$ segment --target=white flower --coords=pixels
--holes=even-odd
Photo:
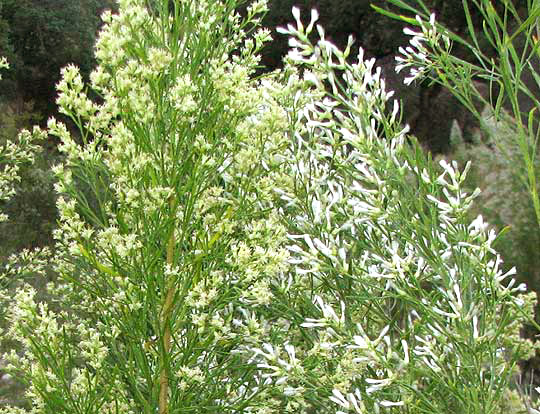
[[[360,414],[366,414],[366,409],[361,396],[360,392],[356,389],[354,393],[348,393],[346,397],[338,389],[334,389],[332,393],[333,395],[328,398],[332,401],[337,404],[341,407],[346,409],[349,413],[349,410],[353,409],[355,413]],[[342,411],[338,411],[337,414],[341,413],[346,414]]]

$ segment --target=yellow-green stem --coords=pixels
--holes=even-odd
[[[530,190],[530,194],[532,199],[535,212],[538,224],[540,227],[540,202],[538,193],[537,188],[536,177],[536,173],[534,169],[534,160],[530,159],[528,166],[528,177]]]
[[[169,381],[167,363],[171,345],[171,338],[170,317],[172,312],[174,296],[175,296],[175,280],[165,280],[167,287],[168,285],[166,296],[162,308],[161,319],[163,336],[162,341],[163,348],[162,365],[159,384],[160,384],[159,401],[159,414],[168,414],[168,399]],[[172,267],[173,263],[175,241],[174,228],[169,238],[167,248],[167,255],[166,260],[168,265]],[[169,202],[170,209],[174,212],[174,200],[171,198]]]

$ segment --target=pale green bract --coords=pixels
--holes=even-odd
[[[495,237],[480,217],[470,224],[465,214],[476,194],[465,194],[461,187],[467,172],[448,162],[435,169],[399,124],[399,110],[372,60],[365,60],[361,48],[354,64],[350,62],[352,40],[344,53],[326,40],[313,11],[309,25],[303,26],[298,8],[292,9],[296,24],[279,31],[289,36],[292,48],[283,70],[256,78],[259,50],[270,38],[269,31],[256,29],[267,4],[261,0],[248,7],[245,19],[235,12],[236,1],[175,1],[122,0],[117,15],[108,12],[95,49],[99,65],[92,74],[90,87],[102,97],[98,102],[91,100],[77,67],[67,66],[58,85],[60,109],[79,127],[80,139],[58,120],[50,119],[47,132],[60,138],[66,161],[56,167],[59,218],[53,262],[58,277],[48,287],[50,305],[40,299],[35,289],[26,284],[8,303],[8,339],[20,344],[20,351],[7,354],[11,372],[25,379],[30,409],[6,408],[0,412],[65,413],[263,413],[494,412],[501,407],[517,361],[534,351],[531,343],[519,338],[520,326],[531,318],[534,299],[500,270],[501,260],[492,247]],[[308,37],[316,27],[320,40],[313,45]]]

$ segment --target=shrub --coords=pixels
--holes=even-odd
[[[293,9],[296,24],[280,31],[289,35],[292,48],[283,71],[252,79],[258,63],[257,52],[269,38],[268,31],[255,31],[266,2],[253,2],[244,20],[235,13],[236,1],[162,2],[122,0],[117,15],[108,13],[95,50],[99,65],[91,77],[91,87],[104,99],[99,105],[89,99],[77,67],[65,67],[59,87],[59,108],[79,126],[84,145],[79,145],[61,123],[51,118],[47,132],[59,137],[66,161],[56,167],[59,219],[54,256],[49,259],[60,277],[48,289],[58,310],[37,299],[35,290],[26,284],[7,304],[8,338],[21,344],[23,352],[7,354],[11,371],[26,380],[31,412],[144,413],[235,413],[450,412],[499,413],[518,359],[531,355],[533,345],[519,336],[520,325],[531,318],[534,298],[509,280],[492,245],[495,237],[480,217],[471,222],[466,217],[475,195],[462,191],[467,169],[460,173],[456,164],[442,163],[440,173],[400,126],[397,101],[389,114],[384,109],[391,96],[372,61],[364,60],[361,48],[355,64],[346,63],[353,42],[342,52],[324,38],[324,29],[317,27],[320,39],[315,45],[308,40],[318,17],[313,11],[309,25],[303,26],[298,9]],[[9,407],[3,412],[23,412]]]

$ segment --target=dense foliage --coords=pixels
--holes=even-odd
[[[20,97],[23,101],[34,100],[38,105],[39,111],[46,113],[51,109],[56,93],[54,85],[59,79],[60,69],[68,63],[77,62],[83,73],[88,74],[94,65],[93,47],[100,22],[99,16],[103,10],[114,5],[113,0],[3,0],[0,4],[0,24],[3,29],[0,35],[0,54],[7,58],[12,69],[5,77],[2,87],[2,94],[11,98]]]

